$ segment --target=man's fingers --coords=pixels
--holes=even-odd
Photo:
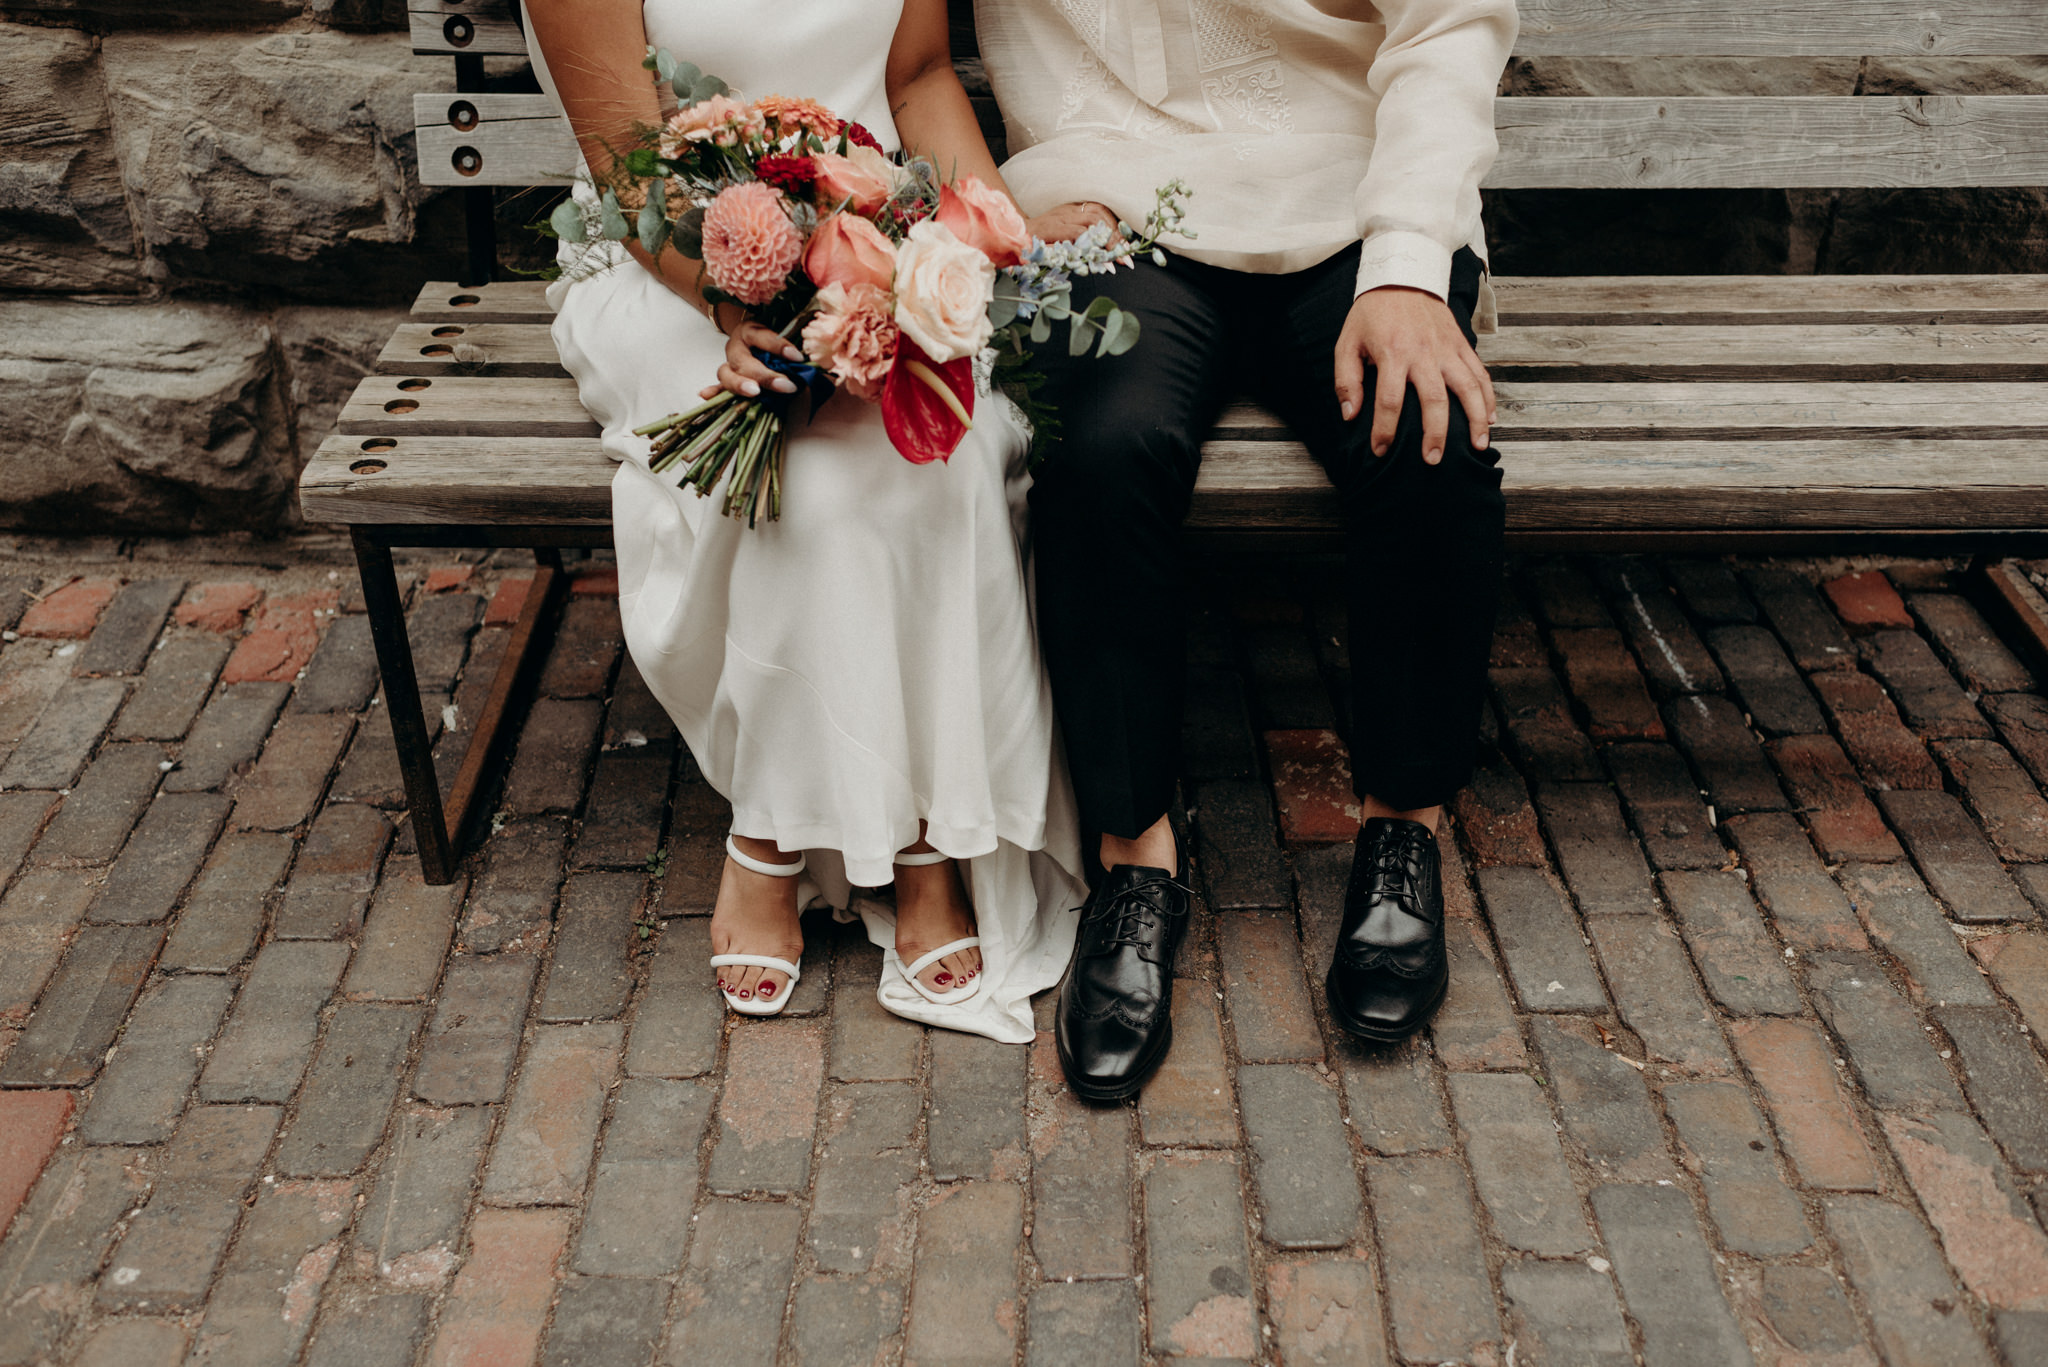
[[[1371,447],[1375,456],[1385,456],[1391,448],[1404,404],[1408,382],[1407,373],[1383,362],[1378,368],[1371,436]]]
[[[1415,376],[1415,385],[1420,403],[1423,431],[1423,457],[1426,463],[1434,465],[1441,461],[1447,436],[1449,411],[1449,400],[1443,376],[1425,371]]]
[[[1486,449],[1490,441],[1489,408],[1477,374],[1472,367],[1460,365],[1445,377],[1449,388],[1458,398],[1467,418],[1473,447],[1480,450]]]
[[[1364,363],[1357,345],[1341,339],[1335,355],[1334,382],[1342,419],[1347,422],[1356,417],[1360,409],[1363,391]]]
[[[1486,406],[1487,419],[1489,427],[1498,421],[1497,396],[1489,373],[1484,363],[1478,357],[1476,353],[1468,348],[1467,353],[1470,363],[1476,372]]]

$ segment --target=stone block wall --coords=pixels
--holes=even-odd
[[[398,0],[0,0],[0,305],[0,526],[104,532],[288,528],[295,523],[295,475],[423,281],[459,271],[462,245],[459,198],[419,187],[412,144],[412,94],[452,86],[452,63],[411,53]]]
[[[296,524],[294,477],[423,281],[457,274],[462,254],[460,198],[418,186],[411,128],[411,95],[452,87],[452,62],[411,54],[401,0],[0,0],[0,527],[121,533],[283,529]],[[1488,196],[1496,268],[1503,273],[2048,270],[2048,194],[2033,190],[1977,192],[1518,192]],[[1512,93],[1686,94],[2048,91],[2048,59],[1991,62],[1550,60],[1515,63],[1504,87]],[[520,227],[545,207],[529,194],[501,209],[501,243],[532,264],[541,244]],[[516,60],[492,65],[494,85],[531,89],[530,74]]]

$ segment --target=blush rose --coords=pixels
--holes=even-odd
[[[897,253],[895,318],[902,331],[940,364],[976,354],[987,344],[993,330],[987,311],[995,276],[995,266],[983,252],[961,241],[944,225],[929,218],[913,226]]]
[[[977,177],[968,174],[943,187],[935,217],[961,241],[985,253],[998,268],[1019,265],[1032,246],[1033,236],[1010,196],[990,188]]]
[[[805,271],[820,286],[868,284],[886,291],[891,287],[896,264],[895,246],[870,221],[857,215],[842,213],[829,216],[813,234],[804,257]]]

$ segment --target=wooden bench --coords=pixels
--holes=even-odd
[[[2048,542],[2048,276],[1497,278],[1501,328],[1479,347],[1497,381],[1511,541],[1520,548],[1775,548],[1884,542],[1982,550]],[[415,97],[421,182],[465,188],[470,202],[470,281],[428,283],[302,476],[305,517],[352,529],[426,878],[451,879],[460,840],[510,728],[563,589],[559,547],[609,545],[611,465],[553,349],[541,285],[492,281],[491,186],[565,185],[576,163],[569,131],[544,96],[483,93],[483,57],[525,53],[508,0],[410,0],[414,51],[455,57],[457,92]],[[1502,188],[1978,187],[2048,185],[2048,96],[1505,98],[1497,103],[1501,153],[1487,185]],[[1791,8],[1730,0],[1522,0],[1521,56],[1989,56],[2048,53],[2048,7],[2039,0],[1825,0]],[[509,652],[445,807],[433,772],[390,551],[395,546],[532,546],[542,561]],[[1335,497],[1317,464],[1267,412],[1235,404],[1207,444],[1189,525],[1201,537],[1315,540],[1336,530]],[[994,113],[971,57],[971,32],[955,44],[986,124]]]

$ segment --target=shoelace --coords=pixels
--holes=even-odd
[[[1119,893],[1095,913],[1095,918],[1116,917],[1116,924],[1102,947],[1104,951],[1126,946],[1143,949],[1149,947],[1139,934],[1151,928],[1151,917],[1158,915],[1185,915],[1184,911],[1175,911],[1159,908],[1140,898],[1136,894],[1157,887],[1175,888],[1191,896],[1193,891],[1169,877],[1160,876],[1144,879]]]
[[[1375,894],[1388,893],[1390,882],[1397,888],[1418,876],[1420,844],[1418,839],[1385,840],[1376,847],[1374,865],[1368,883],[1368,891]]]

